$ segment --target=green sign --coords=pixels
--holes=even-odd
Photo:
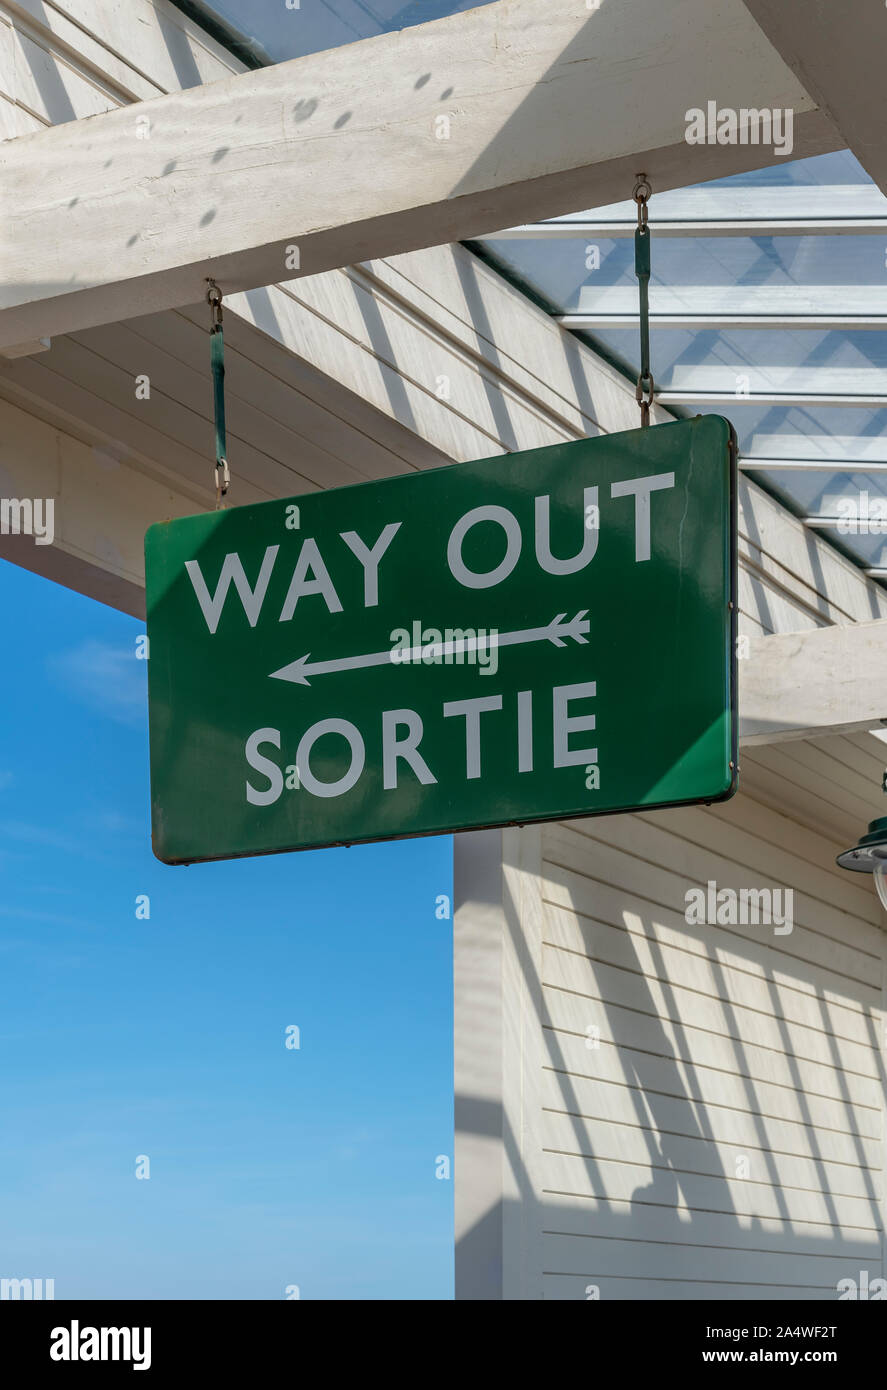
[[[734,584],[735,454],[729,422],[709,416],[152,525],[146,537],[153,840],[158,858],[175,863],[721,799],[732,794],[735,778]]]

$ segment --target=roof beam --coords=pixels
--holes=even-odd
[[[623,198],[642,168],[659,191],[781,161],[773,145],[687,145],[686,111],[705,100],[705,73],[719,72],[719,100],[733,106],[794,110],[794,158],[840,147],[838,136],[743,8],[723,0],[646,0],[589,11],[585,0],[564,0],[555,8],[532,0],[505,0],[430,23],[226,79],[9,141],[0,145],[0,347],[201,301],[209,274],[227,294],[411,249],[484,235],[501,226]]]
[[[662,193],[654,189],[648,217],[655,236],[878,236],[887,230],[887,198],[871,183],[815,183],[748,185],[744,183],[703,183],[696,188],[678,188]],[[630,199],[582,213],[570,213],[541,222],[529,222],[497,232],[490,240],[541,240],[601,236],[608,239],[634,235],[638,210]]]
[[[766,283],[754,285],[650,285],[650,321],[652,327],[718,327],[801,328],[811,330],[827,328],[868,329],[887,327],[887,288],[868,285],[817,285]],[[631,285],[605,286],[582,285],[576,310],[559,316],[560,323],[569,328],[631,326],[638,321],[638,290]]]
[[[887,723],[887,619],[873,622],[818,628],[803,632],[749,638],[749,655],[739,662],[740,739],[747,745],[873,729]]]
[[[842,472],[846,460],[847,469],[866,469],[871,465],[887,464],[887,440],[880,434],[798,433],[768,433],[756,430],[749,448],[747,462],[756,460],[796,460],[801,450],[807,459],[818,459],[820,465]]]
[[[768,471],[818,471],[830,474],[841,473],[887,473],[887,462],[842,459],[838,458],[825,459],[819,458],[814,459],[800,458],[789,459],[769,458],[754,456],[740,458],[740,465],[743,471],[763,470]]]
[[[840,184],[777,184],[766,182],[751,184],[730,182],[723,184],[704,184],[661,191],[655,189],[650,204],[650,223],[658,225],[663,222],[768,221],[772,219],[798,221],[877,219],[887,217],[887,199],[872,183]],[[637,209],[631,198],[589,211],[577,211],[558,218],[558,222],[567,223],[573,220],[598,220],[636,224]]]
[[[820,314],[800,315],[759,312],[746,314],[725,311],[723,312],[687,312],[673,311],[650,313],[650,328],[711,329],[789,329],[814,331],[835,330],[884,330],[887,326],[887,314],[863,316],[851,318],[845,315],[827,315]],[[557,322],[570,330],[612,328],[629,328],[638,326],[638,312],[636,308],[619,313],[576,312],[555,316]]]
[[[825,530],[836,529],[850,535],[861,534],[868,534],[881,535],[883,526],[887,525],[887,520],[882,520],[881,515],[875,516],[868,520],[855,521],[851,518],[819,514],[800,518],[804,525],[812,529],[820,529]]]
[[[784,185],[706,184],[662,192],[655,190],[650,205],[650,224],[656,236],[709,237],[792,235],[879,234],[887,227],[887,199],[872,183],[819,185]],[[616,238],[634,236],[638,212],[632,199],[590,210],[497,231],[493,239],[569,238],[590,235]]]
[[[823,217],[818,219],[779,219],[737,220],[716,222],[680,220],[668,221],[650,219],[650,227],[657,237],[687,238],[800,236],[863,235],[883,235],[887,230],[887,218],[840,219]],[[525,224],[496,233],[487,239],[497,241],[520,240],[558,240],[583,238],[594,236],[604,239],[626,239],[634,236],[636,221],[579,220],[574,218]]]
[[[821,109],[826,112],[856,157],[882,191],[887,192],[887,148],[883,136],[887,111],[887,95],[884,82],[885,6],[868,0],[747,0],[743,0],[747,8]]]
[[[880,408],[887,404],[887,396],[883,392],[879,394],[774,391],[758,390],[739,391],[728,389],[719,390],[667,389],[655,391],[655,398],[661,405],[684,404],[730,404],[734,405],[761,404],[795,407],[813,406],[828,407]]]
[[[687,393],[704,399],[709,395],[736,396],[739,382],[752,395],[787,396],[805,399],[809,396],[851,398],[863,396],[887,400],[887,368],[871,365],[857,353],[857,365],[831,365],[826,361],[812,366],[801,362],[780,364],[764,358],[762,364],[737,353],[735,360],[730,361],[724,349],[719,349],[721,360],[695,363],[676,361],[662,381],[662,391]],[[845,352],[835,352],[840,362],[851,354]]]

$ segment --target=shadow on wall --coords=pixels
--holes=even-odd
[[[458,1128],[493,1137],[504,1132],[506,1160],[516,1178],[522,1201],[493,1208],[459,1243],[459,1297],[500,1298],[514,1283],[500,1266],[503,1241],[531,1266],[524,1296],[556,1299],[818,1299],[887,1296],[882,1257],[884,1071],[879,1026],[883,932],[846,911],[833,910],[834,936],[824,933],[812,899],[800,898],[792,934],[778,937],[755,926],[688,925],[677,904],[687,876],[593,839],[594,821],[551,827],[544,872],[542,979],[519,948],[517,912],[505,913],[543,1042],[537,1124],[522,1116],[524,1131],[542,1135],[538,1148],[523,1155],[500,1105],[457,1102]],[[643,896],[656,891],[663,906]]]

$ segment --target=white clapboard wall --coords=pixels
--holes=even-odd
[[[539,932],[524,960],[538,962],[539,979],[528,982],[524,1009],[539,1012],[541,1046],[524,1044],[524,1064],[539,1071],[538,1084],[522,1087],[535,1112],[513,1117],[533,1189],[534,1227],[525,1229],[522,1256],[534,1262],[519,1296],[558,1299],[836,1299],[840,1280],[883,1276],[885,932],[871,880],[836,869],[841,823],[853,818],[833,805],[818,814],[819,828],[775,805],[774,778],[818,781],[820,796],[843,796],[845,807],[865,815],[883,763],[883,745],[868,735],[755,749],[744,793],[719,806],[577,821],[514,833],[539,839],[539,908],[522,911],[525,929]],[[783,935],[762,924],[688,925],[685,894],[710,880],[720,888],[793,888],[793,931]]]

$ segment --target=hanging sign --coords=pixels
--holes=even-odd
[[[736,713],[734,672],[735,450],[729,422],[709,416],[153,525],[146,537],[153,843],[158,858],[177,863],[713,800],[729,797],[735,782]]]

